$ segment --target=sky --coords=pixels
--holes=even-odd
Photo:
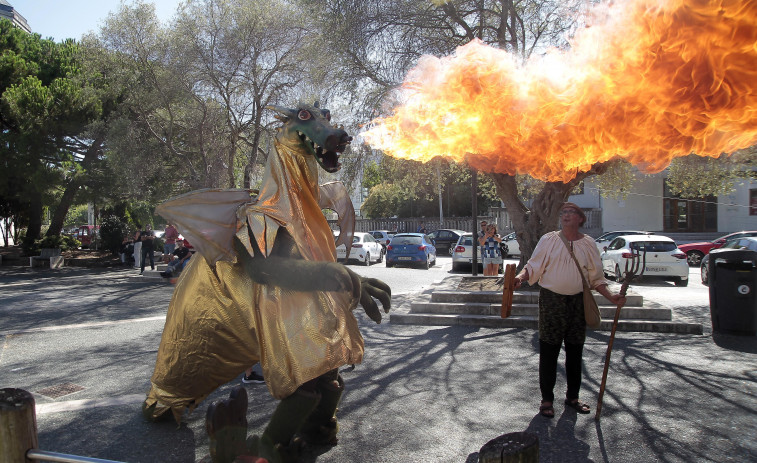
[[[109,13],[117,11],[122,0],[6,0],[19,14],[25,18],[33,32],[38,33],[44,38],[53,38],[57,43],[69,37],[78,40],[89,31],[97,32]],[[173,15],[181,0],[155,0],[156,12],[161,21],[168,21]],[[132,2],[127,0],[127,4]]]

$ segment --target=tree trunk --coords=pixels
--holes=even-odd
[[[557,182],[546,182],[543,188],[532,201],[531,209],[527,208],[518,196],[516,180],[512,175],[496,173],[490,174],[495,184],[498,195],[503,202],[512,221],[521,253],[518,269],[520,270],[530,258],[540,238],[546,233],[559,228],[559,213],[561,206],[568,198],[575,187],[585,178],[596,172],[592,171],[578,173],[574,179],[567,183]]]
[[[41,233],[43,209],[41,193],[35,189],[31,189],[28,191],[29,197],[29,222],[26,235],[27,239],[36,239],[40,238]]]
[[[45,236],[54,236],[59,235],[65,221],[65,218],[76,196],[82,185],[82,177],[97,159],[101,151],[104,138],[101,136],[94,140],[85,153],[81,163],[85,173],[75,174],[68,183],[60,201],[56,208],[48,230]]]
[[[79,190],[81,186],[81,182],[76,175],[75,177],[68,182],[60,201],[54,212],[50,225],[46,233],[46,236],[54,236],[59,235],[64,224],[66,215],[74,200],[76,194]]]

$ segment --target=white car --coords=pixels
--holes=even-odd
[[[339,245],[336,249],[338,261],[351,260],[359,262],[367,266],[374,262],[379,263],[383,262],[384,250],[381,244],[369,233],[359,232],[353,233],[353,242],[350,251],[349,257],[347,257],[345,245]],[[335,232],[335,239],[339,237],[339,232]]]
[[[643,270],[643,278],[655,277],[674,281],[676,286],[687,286],[689,279],[689,268],[685,253],[679,250],[674,240],[668,237],[656,235],[623,235],[615,238],[601,255],[603,270],[606,275],[614,276],[617,282],[622,282],[627,262],[632,266],[631,258],[641,253],[645,254],[646,263]]]
[[[514,255],[520,256],[521,253],[519,248],[519,244],[516,238],[515,232],[512,232],[504,237],[503,240],[507,246],[508,251],[507,252],[507,256],[516,256]]]
[[[604,248],[608,246],[614,239],[620,236],[627,235],[648,235],[653,233],[645,231],[627,231],[616,231],[606,232],[601,235],[597,238],[595,240],[600,255],[605,251]]]
[[[472,249],[473,241],[471,233],[466,233],[459,237],[457,244],[452,249],[452,270],[455,271],[462,270],[465,266],[470,267],[472,264]],[[478,266],[483,269],[480,246],[476,245]]]

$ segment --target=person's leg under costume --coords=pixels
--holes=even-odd
[[[281,400],[260,438],[253,437],[251,448],[254,454],[275,461],[295,461],[301,445],[294,438],[299,435],[304,441],[314,445],[336,445],[338,427],[335,415],[344,387],[344,382],[336,369],[302,385],[291,395]]]

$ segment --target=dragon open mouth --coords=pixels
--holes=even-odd
[[[329,150],[321,146],[316,143],[303,133],[298,131],[297,133],[310,153],[314,156],[319,165],[326,171],[330,173],[337,172],[341,167],[339,160],[340,153],[343,152],[350,143],[352,137],[348,137],[339,141],[334,150]]]

